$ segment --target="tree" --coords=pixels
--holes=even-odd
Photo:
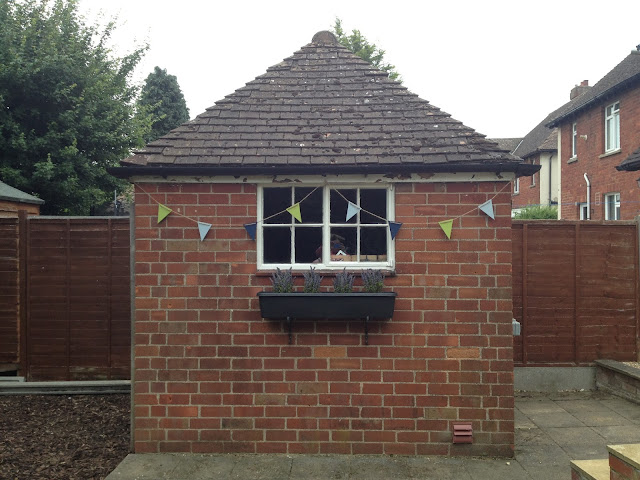
[[[175,128],[189,120],[189,112],[184,97],[177,80],[176,76],[167,74],[166,69],[162,69],[156,66],[153,72],[149,74],[142,89],[138,105],[145,108],[152,114],[154,121],[152,128],[145,140],[148,142],[152,141],[164,135]]]
[[[556,206],[530,206],[522,209],[513,216],[514,219],[548,219],[557,220],[558,216],[558,211]]]
[[[131,84],[131,74],[148,47],[142,46],[121,57],[114,57],[107,44],[116,26],[113,20],[103,27],[88,25],[78,13],[77,0],[16,0],[0,2],[0,178],[8,184],[44,199],[43,214],[85,215],[97,210],[113,198],[114,190],[122,190],[126,184],[107,173],[106,169],[130,154],[133,148],[144,146],[144,135],[151,127],[150,115],[136,113],[135,100],[138,90]]]
[[[352,51],[352,52],[382,71],[388,73],[390,79],[401,82],[402,80],[394,65],[384,62],[384,56],[386,52],[370,42],[363,36],[359,30],[354,29],[350,35],[347,35],[342,28],[342,21],[337,17],[332,31],[336,36],[340,44]]]

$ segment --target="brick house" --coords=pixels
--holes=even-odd
[[[40,205],[44,204],[44,200],[23,192],[0,181],[0,217],[17,217],[20,210],[25,210],[28,215],[40,215]]]
[[[510,185],[513,176],[531,174],[539,169],[520,161],[340,46],[330,32],[319,32],[307,45],[198,116],[126,160],[113,172],[135,183],[135,282],[133,434],[136,452],[234,452],[512,455],[514,445]],[[276,267],[294,269],[300,289],[301,275],[313,265],[324,275],[323,288],[329,289],[336,271],[378,268],[386,272],[385,288],[398,293],[393,318],[371,322],[369,344],[364,346],[362,321],[323,320],[297,322],[290,345],[283,321],[261,319],[256,294],[271,288],[270,275]],[[452,425],[458,421],[472,422],[473,444],[452,444]],[[350,257],[340,262],[333,253],[334,234],[340,238]],[[282,209],[301,201],[302,221],[296,221]],[[477,209],[487,200],[494,202],[495,220]],[[344,221],[348,200],[360,210],[351,221]],[[453,219],[452,237],[448,240],[438,222]],[[195,221],[213,225],[202,242]],[[174,212],[158,223],[159,203]],[[394,240],[389,232],[389,222],[403,223]],[[255,241],[248,235],[245,225],[254,223]]]
[[[559,216],[564,219],[623,220],[632,219],[640,213],[640,192],[637,181],[637,175],[615,168],[640,148],[640,52],[638,47],[592,87],[549,118],[546,127],[558,129],[558,156],[560,160],[560,193]]]

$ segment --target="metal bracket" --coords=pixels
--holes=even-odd
[[[292,343],[292,318],[288,316],[287,319],[288,330],[289,340],[289,345],[293,344]]]
[[[365,345],[368,345],[368,328],[369,316],[368,316],[364,318],[365,330]]]

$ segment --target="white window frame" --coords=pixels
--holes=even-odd
[[[620,149],[620,102],[618,101],[608,105],[605,109],[605,153],[612,152]]]
[[[604,195],[604,204],[605,214],[604,216],[605,220],[621,220],[620,209],[620,193],[615,192],[613,193],[609,193]],[[614,217],[616,218],[611,218],[610,211],[611,205],[614,210]]]
[[[572,159],[577,157],[577,124],[575,121],[572,125],[572,153],[571,157]]]
[[[315,184],[277,185],[269,184],[258,185],[257,203],[258,221],[256,231],[257,253],[257,266],[259,270],[287,269],[291,268],[295,271],[306,271],[311,267],[321,270],[331,270],[340,271],[345,268],[355,270],[366,268],[381,269],[387,269],[391,270],[395,268],[395,240],[392,240],[388,225],[385,227],[387,238],[387,260],[378,262],[374,261],[330,261],[330,233],[331,227],[337,225],[330,222],[330,190],[369,189],[381,189],[387,191],[387,221],[395,222],[395,190],[393,184]],[[264,263],[263,226],[264,210],[263,191],[269,187],[287,187],[310,188],[318,187],[322,189],[323,201],[322,246],[322,261],[318,263],[287,263],[287,264]],[[304,202],[301,205],[303,221],[304,219]],[[351,225],[355,227],[361,225],[359,222]],[[294,246],[292,237],[292,256]]]
[[[519,194],[520,192],[520,177],[516,177],[514,181],[514,189],[513,194]]]
[[[589,220],[588,209],[588,204],[586,203],[580,203],[579,206],[579,219],[582,220]]]

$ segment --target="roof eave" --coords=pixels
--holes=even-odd
[[[596,95],[586,103],[574,108],[545,124],[548,128],[552,128],[556,127],[565,120],[574,116],[580,112],[590,107],[599,101],[623,90],[637,81],[640,80],[640,72]]]
[[[200,166],[196,167],[186,166],[128,166],[108,168],[109,173],[119,178],[130,178],[136,176],[158,176],[165,177],[170,175],[185,176],[224,176],[259,175],[289,175],[294,174],[315,175],[319,174],[324,175],[328,173],[335,174],[353,174],[438,173],[483,172],[496,173],[511,172],[521,176],[528,176],[538,172],[541,166],[522,163],[509,162],[501,163],[487,163],[472,164],[468,163],[452,164],[434,164],[424,165],[420,164],[384,165],[345,165],[338,167],[332,166],[328,169],[326,165],[320,166],[289,165],[257,166]]]

